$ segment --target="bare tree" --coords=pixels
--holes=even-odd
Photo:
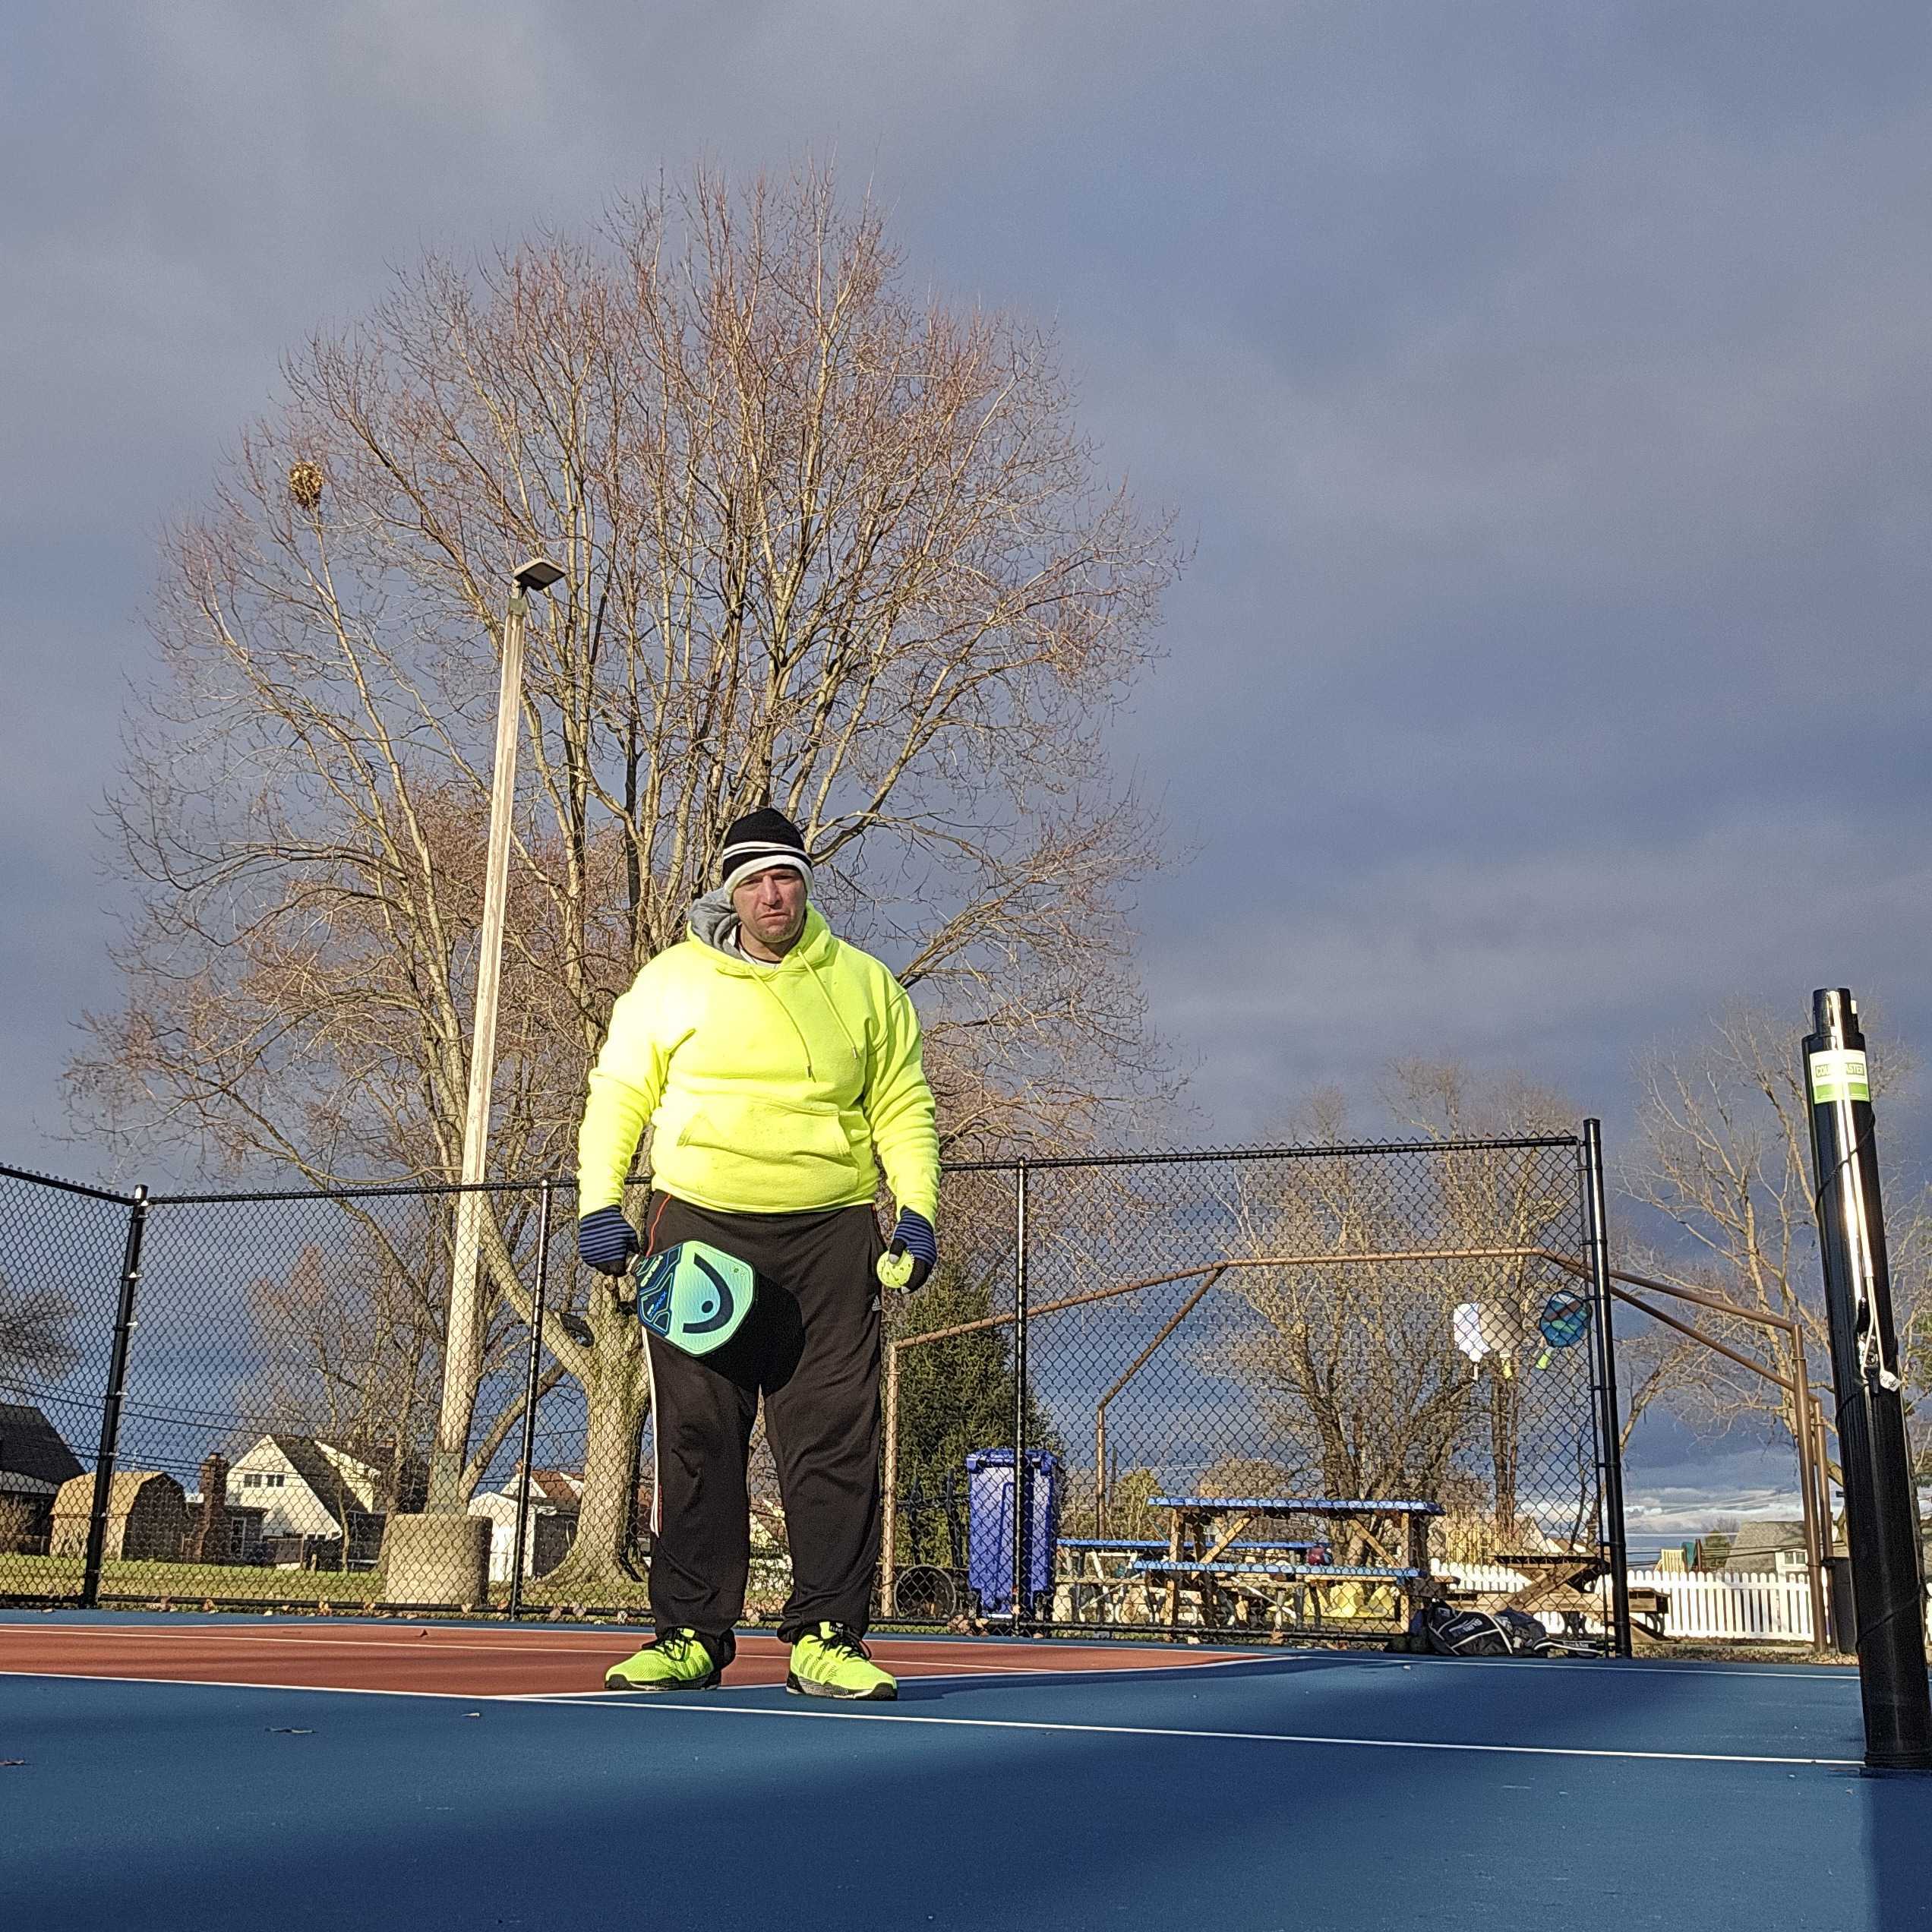
[[[257,1277],[247,1290],[253,1343],[252,1366],[238,1390],[237,1408],[244,1416],[296,1433],[323,1436],[382,1471],[388,1507],[400,1508],[420,1486],[435,1423],[449,1270],[448,1219],[406,1198],[402,1211],[377,1198],[348,1204],[354,1217],[340,1242],[305,1245],[286,1273]],[[484,1338],[479,1398],[462,1488],[473,1491],[522,1419],[527,1330],[510,1307],[498,1302]],[[554,1359],[538,1377],[539,1402],[559,1383],[562,1372]],[[522,1233],[512,1212],[506,1230],[514,1252]]]
[[[1483,1081],[1458,1062],[1406,1059],[1394,1063],[1383,1085],[1383,1099],[1396,1119],[1410,1130],[1435,1138],[1474,1138],[1520,1134],[1566,1134],[1575,1131],[1581,1112],[1567,1097],[1509,1072]],[[1665,1406],[1691,1372],[1697,1344],[1668,1329],[1640,1320],[1617,1336],[1620,1408],[1620,1447],[1626,1449],[1640,1419],[1654,1404]],[[1520,1199],[1504,1210],[1501,1222],[1525,1229],[1533,1225],[1559,1227],[1564,1205],[1551,1197],[1538,1203]],[[1613,1255],[1620,1263],[1646,1274],[1659,1271],[1653,1254],[1612,1217]]]
[[[1459,1062],[1411,1059],[1394,1062],[1384,1082],[1383,1102],[1410,1132],[1438,1142],[1463,1144],[1441,1157],[1438,1173],[1444,1243],[1463,1247],[1580,1253],[1581,1197],[1577,1176],[1568,1163],[1524,1156],[1520,1151],[1481,1144],[1514,1137],[1574,1135],[1582,1111],[1567,1097],[1512,1072],[1480,1081]],[[1495,1363],[1512,1372],[1485,1376],[1493,1521],[1496,1535],[1505,1547],[1518,1541],[1518,1485],[1526,1403],[1514,1355],[1498,1353]],[[1503,1333],[1533,1343],[1541,1312],[1555,1290],[1577,1286],[1553,1275],[1549,1263],[1526,1255],[1511,1261],[1456,1264],[1458,1296],[1498,1309]]]
[[[21,1289],[0,1275],[0,1377],[6,1379],[0,1386],[13,1386],[28,1393],[31,1386],[57,1381],[73,1365],[79,1353],[71,1337],[77,1309],[73,1300],[60,1291],[46,1288]]]
[[[1207,1364],[1260,1397],[1264,1430],[1258,1444],[1286,1468],[1306,1467],[1325,1495],[1391,1498],[1438,1491],[1473,1406],[1466,1368],[1448,1345],[1449,1289],[1412,1264],[1346,1261],[1347,1254],[1384,1252],[1424,1245],[1374,1155],[1350,1153],[1296,1163],[1261,1191],[1240,1186],[1233,1255],[1334,1254],[1334,1262],[1243,1268],[1228,1278],[1233,1292],[1254,1318],[1230,1327],[1209,1346]],[[1325,1111],[1325,1137],[1339,1138],[1340,1110]]]
[[[1303,1463],[1329,1493],[1385,1498],[1416,1493],[1444,1501],[1453,1512],[1447,1533],[1464,1556],[1517,1546],[1548,1524],[1571,1536],[1589,1533],[1595,1495],[1593,1416],[1587,1375],[1543,1342],[1539,1322],[1553,1293],[1576,1288],[1574,1277],[1534,1251],[1580,1254],[1580,1193],[1574,1160],[1557,1151],[1495,1145],[1498,1140],[1574,1133],[1577,1113],[1565,1100],[1514,1077],[1480,1083],[1456,1063],[1406,1061],[1392,1065],[1383,1083],[1383,1103],[1411,1135],[1442,1144],[1439,1154],[1394,1153],[1348,1144],[1346,1110],[1338,1095],[1318,1095],[1293,1138],[1337,1151],[1242,1181],[1235,1203],[1236,1256],[1317,1256],[1292,1266],[1244,1268],[1226,1280],[1252,1318],[1216,1340],[1209,1363],[1263,1397],[1269,1451],[1284,1468]],[[1458,1350],[1458,1323],[1475,1320],[1480,1328],[1480,1359]]]
[[[1804,1024],[1763,1006],[1738,1002],[1718,1015],[1700,1041],[1656,1048],[1642,1062],[1638,1149],[1620,1173],[1625,1193],[1679,1231],[1684,1253],[1651,1265],[1656,1272],[1750,1310],[1800,1322],[1814,1381],[1829,1360],[1811,1179],[1808,1110],[1800,1062]],[[1889,1242],[1908,1401],[1915,1408],[1927,1394],[1932,1304],[1926,1289],[1932,1250],[1932,1193],[1908,1182],[1894,1165],[1885,1173]],[[1756,1419],[1795,1432],[1788,1398],[1768,1381],[1691,1343],[1685,1344],[1672,1367],[1672,1401],[1694,1425],[1716,1433]],[[1719,1339],[1788,1377],[1795,1366],[1788,1346],[1770,1341],[1764,1328],[1698,1309],[1697,1322]],[[1895,1091],[1907,1068],[1871,1030],[1874,1098]]]
[[[912,297],[876,208],[846,211],[822,172],[738,191],[704,172],[617,207],[592,235],[523,245],[472,274],[431,260],[358,327],[313,339],[287,362],[283,405],[242,434],[207,513],[169,539],[155,621],[167,680],[137,715],[115,824],[145,906],[122,952],[127,1002],[99,1017],[73,1078],[81,1102],[119,1126],[181,1130],[234,1166],[279,1165],[325,1185],[372,1173],[450,1177],[459,1165],[498,632],[508,568],[541,547],[567,568],[530,636],[491,1151],[499,1173],[561,1166],[612,999],[642,963],[676,938],[730,819],[769,799],[803,826],[835,919],[890,958],[920,999],[949,1150],[994,1150],[1017,1132],[1077,1138],[1154,1066],[1122,921],[1122,888],[1155,854],[1149,817],[1107,772],[1105,719],[1141,665],[1176,552],[1120,490],[1101,488],[1050,339],[1015,319]],[[636,1318],[602,1280],[548,1343],[588,1403],[587,1482],[571,1580],[589,1584],[627,1567],[634,1444],[647,1397]],[[520,1313],[528,1301],[500,1226],[482,1233],[490,1292]]]

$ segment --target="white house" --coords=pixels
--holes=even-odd
[[[1754,1520],[1744,1523],[1733,1537],[1722,1568],[1725,1574],[1767,1574],[1781,1577],[1803,1577],[1808,1574],[1809,1563],[1801,1520]]]
[[[274,1433],[263,1436],[232,1465],[226,1476],[226,1500],[231,1507],[246,1513],[237,1520],[242,1545],[232,1553],[241,1561],[264,1556],[279,1564],[308,1564],[327,1545],[346,1549],[349,1567],[374,1563],[378,1553],[386,1504],[384,1471],[343,1447],[317,1437]]]
[[[564,1470],[536,1470],[532,1472],[523,1569],[526,1579],[544,1576],[561,1561],[576,1536],[582,1479]],[[492,1524],[489,1578],[492,1584],[510,1583],[514,1561],[518,1481],[514,1475],[501,1491],[478,1493],[470,1501],[469,1514],[488,1517]]]

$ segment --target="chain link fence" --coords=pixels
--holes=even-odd
[[[887,1529],[881,1599],[897,1616],[1077,1630],[1337,1637],[1396,1634],[1426,1599],[1447,1593],[1493,1605],[1500,1593],[1463,1589],[1460,1572],[1504,1568],[1524,1579],[1508,1596],[1574,1637],[1613,1646],[1619,1618],[1596,1581],[1621,1572],[1621,1508],[1602,1314],[1600,1156],[1593,1138],[1356,1146],[1031,1163],[950,1172],[945,1215],[949,1267],[892,1311],[886,1366]]]
[[[1547,1587],[1535,1608],[1608,1646],[1618,1620],[1586,1591],[1621,1555],[1621,1526],[1600,1256],[1600,1154],[1581,1139],[1258,1151],[959,1166],[945,1176],[940,1271],[918,1292],[884,1298],[882,1619],[918,1625],[1265,1637],[1387,1636],[1465,1566],[1506,1564]],[[0,1169],[0,1599],[296,1605],[339,1611],[412,1607],[390,1526],[424,1511],[442,1391],[444,1331],[462,1190],[443,1186],[125,1197]],[[648,1373],[627,1291],[576,1264],[571,1185],[545,1181],[478,1189],[488,1319],[462,1489],[475,1526],[475,1612],[646,1617],[653,1465]],[[775,1618],[791,1583],[784,1514],[769,1451],[753,1441],[750,1619]]]

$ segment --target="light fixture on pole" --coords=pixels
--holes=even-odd
[[[478,1269],[484,1203],[475,1189],[485,1175],[523,671],[524,639],[529,592],[550,589],[565,573],[545,557],[528,560],[514,573],[504,629],[485,886],[460,1181],[466,1191],[458,1195],[442,1394],[436,1444],[431,1465],[429,1506],[431,1513],[459,1514],[465,1507],[460,1491],[481,1365],[486,1300]]]

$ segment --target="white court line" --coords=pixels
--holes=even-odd
[[[1457,1672],[1484,1668],[1516,1670],[1533,1668],[1539,1675],[1561,1669],[1603,1675],[1607,1681],[1634,1675],[1653,1675],[1678,1678],[1719,1676],[1857,1685],[1859,1675],[1855,1665],[1820,1665],[1798,1669],[1768,1665],[1754,1666],[1726,1665],[1688,1658],[1676,1663],[1645,1663],[1613,1658],[1574,1657],[1542,1658],[1451,1657],[1428,1653],[1410,1654],[1324,1651],[1311,1647],[1278,1649],[1270,1646],[1239,1661],[1293,1663],[1335,1662],[1345,1656],[1347,1667],[1365,1670],[1400,1670],[1419,1665],[1452,1666]]]
[[[1519,1669],[1530,1666],[1545,1671],[1552,1665],[1605,1674],[1607,1678],[1641,1674],[1678,1678],[1721,1676],[1858,1686],[1858,1669],[1850,1666],[1819,1666],[1802,1670],[1784,1669],[1769,1665],[1749,1668],[1711,1664],[1690,1659],[1674,1665],[1647,1664],[1616,1659],[1454,1658],[1419,1654],[1412,1656],[1363,1656],[1351,1660],[1356,1664],[1384,1668],[1405,1668],[1419,1663],[1451,1665],[1459,1672],[1466,1668]]]
[[[311,1633],[199,1625],[169,1630],[147,1627],[65,1626],[36,1631],[36,1636],[58,1635],[109,1643],[131,1639],[159,1643],[267,1645],[328,1648],[349,1653],[380,1649],[402,1650],[423,1656],[454,1653],[608,1658],[621,1637],[572,1643],[561,1638],[535,1643],[475,1641],[445,1637],[431,1629],[416,1637],[352,1636],[347,1632]],[[1050,1653],[1040,1653],[1038,1662],[951,1662],[942,1666],[927,1666],[917,1659],[894,1659],[894,1671],[903,1678],[1054,1676],[1088,1679],[1098,1677],[1205,1670],[1253,1661],[1239,1655],[1166,1660],[1157,1652],[1144,1663],[1065,1667],[1043,1660]],[[774,1648],[741,1652],[752,1657],[775,1657],[789,1649],[769,1640]],[[6,1650],[3,1626],[0,1627],[0,1655]],[[648,1627],[637,1627],[640,1640],[648,1634]]]
[[[410,1698],[478,1705],[510,1703],[820,1719],[836,1722],[870,1722],[979,1729],[1299,1744],[1305,1746],[1636,1761],[1719,1763],[1862,1769],[1862,1761],[1855,1759],[1618,1750],[1454,1741],[1384,1739],[1192,1728],[923,1716],[881,1711],[761,1706],[720,1701],[699,1704],[668,1701],[661,1695],[602,1692],[575,1694],[485,1694],[85,1674],[79,1676],[0,1668],[0,1676],[68,1684],[84,1682],[342,1696]]]
[[[304,1693],[330,1696],[393,1697],[461,1702],[474,1706],[510,1700],[490,1694],[393,1688],[378,1688],[172,1678],[155,1678],[90,1672],[65,1673],[0,1667],[0,1677],[33,1680],[71,1686],[80,1682],[165,1686],[177,1689],[223,1688],[244,1690]]]
[[[105,1644],[136,1638],[147,1642],[327,1648],[352,1654],[380,1649],[399,1650],[423,1656],[462,1653],[608,1659],[624,1637],[589,1642],[502,1643],[466,1641],[434,1634],[412,1638],[351,1637],[343,1634],[315,1634],[196,1627],[177,1630],[96,1630],[70,1628],[58,1634],[76,1637],[94,1637]],[[1036,1665],[1010,1665],[968,1663],[945,1666],[946,1675],[1002,1674],[1100,1675],[1132,1667],[1108,1665],[1077,1672]],[[913,1660],[901,1667],[900,1674],[923,1675],[934,1674]],[[783,1651],[749,1652],[752,1657],[776,1657]],[[640,1640],[648,1635],[647,1628],[636,1632]],[[0,1655],[8,1648],[0,1637]],[[1192,1668],[1208,1668],[1206,1661]]]
[[[270,1682],[199,1678],[152,1677],[131,1674],[0,1666],[0,1678],[17,1678],[67,1684],[77,1681],[303,1692],[357,1696],[428,1697],[470,1703],[545,1703],[569,1704],[588,1701],[637,1701],[640,1693],[611,1691],[601,1685],[579,1692],[557,1691],[522,1693],[428,1690]],[[942,1671],[902,1670],[901,1680],[930,1683],[979,1683],[992,1675],[1013,1678],[1090,1678],[1114,1673],[1101,1671],[1074,1672],[1043,1670],[985,1672],[980,1675]],[[719,1686],[716,1694],[772,1690],[780,1687],[775,1684]],[[1204,1662],[1198,1669],[1212,1667]]]
[[[157,1642],[275,1644],[331,1647],[350,1650],[398,1649],[418,1653],[475,1651],[540,1655],[605,1655],[611,1647],[608,1641],[570,1644],[560,1640],[538,1643],[472,1642],[431,1634],[415,1638],[351,1637],[346,1633],[303,1634],[286,1631],[208,1626],[197,1626],[167,1631],[150,1628],[117,1629],[109,1627],[69,1627],[36,1631],[36,1637],[56,1634],[76,1637],[94,1637],[106,1643],[132,1639]],[[6,1649],[3,1626],[0,1627],[0,1653]],[[641,1637],[648,1633],[645,1626],[636,1632]]]
[[[601,1686],[579,1692],[556,1691],[526,1693],[444,1691],[406,1688],[325,1685],[191,1678],[156,1677],[92,1671],[69,1672],[0,1666],[0,1678],[14,1678],[68,1684],[80,1682],[312,1693],[320,1694],[442,1699],[471,1704],[538,1703],[569,1705],[586,1702],[639,1701],[644,1693],[611,1691]],[[775,1684],[721,1686],[715,1694],[775,1690],[781,1687]],[[908,1674],[922,1683],[949,1681],[943,1672]],[[961,1678],[955,1681],[977,1683],[977,1678]]]
[[[608,1625],[606,1636],[576,1628],[532,1641],[498,1640],[488,1631],[463,1625],[459,1636],[439,1626],[402,1624],[393,1628],[418,1633],[406,1639],[399,1634],[362,1635],[371,1626],[358,1622],[330,1631],[311,1622],[301,1629],[266,1628],[259,1624],[190,1624],[166,1628],[153,1624],[0,1624],[0,1648],[4,1648],[8,1630],[31,1631],[36,1637],[50,1636],[106,1641],[118,1639],[185,1642],[201,1641],[335,1644],[355,1647],[418,1647],[427,1640],[442,1649],[529,1652],[537,1655],[601,1649],[632,1634],[648,1639],[651,1625]],[[1162,1646],[1119,1646],[1122,1653],[1147,1658],[1145,1665],[1099,1664],[1095,1670],[1198,1668],[1258,1660],[1245,1652],[1214,1651],[1197,1656]],[[740,1654],[775,1656],[787,1653],[791,1647],[775,1637],[753,1632],[740,1640]],[[1103,1649],[1113,1646],[1046,1645],[1021,1646],[1029,1656],[1046,1657],[1067,1649]],[[892,1649],[904,1640],[887,1637],[872,1639],[876,1644]],[[990,1669],[999,1667],[975,1663],[958,1666],[968,1669]]]
[[[572,1706],[677,1711],[783,1719],[806,1719],[1049,1733],[1297,1744],[1312,1747],[1523,1756],[1618,1761],[1727,1763],[1760,1766],[1862,1769],[1862,1760],[1851,1759],[1629,1750],[1459,1741],[1440,1741],[1040,1721],[918,1716],[873,1710],[829,1710],[717,1703],[699,1704],[667,1702],[661,1696],[601,1699],[535,1695],[518,1698],[517,1702],[565,1703]]]
[[[1066,1666],[1047,1662],[1001,1664],[954,1663],[930,1670],[918,1668],[914,1660],[888,1658],[895,1675],[903,1677],[917,1676],[923,1681],[937,1675],[1044,1678],[1086,1681],[1097,1678],[1158,1675],[1176,1676],[1249,1663],[1252,1659],[1238,1656],[1217,1656],[1198,1661]]]
[[[392,1697],[456,1701],[470,1705],[535,1703],[570,1706],[585,1703],[636,1703],[645,1694],[612,1691],[601,1687],[579,1692],[555,1691],[524,1693],[448,1691],[396,1687],[362,1687],[140,1675],[91,1671],[71,1672],[0,1666],[0,1678],[12,1678],[60,1684],[94,1683],[226,1689],[377,1697]],[[713,1694],[722,1697],[732,1691],[750,1693],[780,1688],[775,1684],[721,1686]],[[944,1672],[916,1673],[919,1682],[977,1682],[977,1678],[963,1677],[950,1681]],[[1038,1672],[1039,1675],[1069,1675],[1072,1673]],[[800,1712],[791,1715],[829,1715],[832,1713]],[[651,1694],[653,1701],[662,1694]]]
[[[1046,1680],[1086,1683],[1095,1678],[1125,1675],[1143,1677],[1153,1674],[1179,1675],[1175,1666],[1097,1666],[1092,1668],[1056,1668],[1050,1665],[1028,1666],[976,1665],[920,1669],[894,1660],[892,1668],[901,1681],[980,1683],[992,1678]],[[582,1701],[661,1700],[666,1694],[623,1690],[601,1686],[578,1692],[547,1691],[491,1694],[494,1702],[574,1703]],[[780,1684],[739,1682],[716,1685],[706,1697],[753,1693],[780,1688]],[[1247,1662],[1246,1659],[1230,1658],[1204,1660],[1188,1668],[1192,1672]]]
[[[1166,1662],[1161,1649],[1141,1646],[1146,1662],[1080,1667],[958,1664],[947,1666],[948,1674],[1091,1677],[1201,1670],[1253,1664],[1331,1668],[1343,1660],[1349,1669],[1405,1669],[1419,1664],[1454,1665],[1459,1672],[1475,1668],[1520,1669],[1533,1663],[1547,1672],[1552,1665],[1598,1672],[1608,1668],[1618,1677],[1640,1674],[1680,1678],[1720,1676],[1857,1686],[1858,1672],[1852,1666],[1787,1669],[1774,1666],[1739,1667],[1688,1659],[1677,1664],[1648,1664],[1614,1659],[1492,1659],[1346,1653],[1280,1646]],[[573,1642],[587,1636],[580,1628],[535,1643],[475,1640],[443,1635],[431,1625],[427,1639],[351,1636],[347,1631],[310,1635],[242,1626],[204,1624],[164,1630],[147,1626],[0,1624],[0,1653],[4,1653],[8,1629],[33,1629],[39,1637],[52,1635],[102,1640],[131,1638],[149,1641],[235,1641],[349,1648],[464,1650],[539,1655],[604,1655],[609,1640]],[[784,1648],[777,1639],[754,1634],[743,1647],[750,1655],[775,1654]],[[908,1659],[901,1675],[924,1675]],[[633,1626],[641,1640],[650,1627]],[[753,1643],[772,1646],[769,1650],[750,1651]]]

